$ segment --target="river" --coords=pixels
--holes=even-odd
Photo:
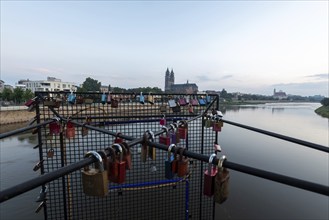
[[[306,191],[230,170],[230,192],[228,200],[220,205],[216,204],[216,219],[329,219],[329,197]],[[230,161],[237,163],[318,183],[325,185],[329,185],[328,169],[329,165],[329,158],[327,153],[314,150],[305,147],[225,124],[222,131],[219,135],[219,143],[222,147],[222,151]],[[328,146],[328,134],[329,120],[318,115],[313,111],[321,105],[317,103],[277,103],[271,104],[221,107],[225,120],[237,122],[323,145]],[[38,151],[32,148],[37,144],[35,137],[28,134],[14,136],[0,140],[1,165],[0,169],[1,179],[0,189],[2,190],[37,176],[39,172],[35,172],[31,169],[38,160]],[[34,202],[39,192],[39,188],[0,204],[0,216],[1,220],[10,219],[43,219],[43,213],[34,214],[34,211],[38,204]]]

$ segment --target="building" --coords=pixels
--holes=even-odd
[[[282,100],[283,99],[287,99],[288,97],[285,92],[281,91],[281,90],[278,92],[276,92],[276,89],[274,89],[273,94],[273,98],[276,99]]]
[[[41,91],[76,91],[76,87],[74,83],[70,82],[62,82],[61,79],[58,79],[54,77],[47,77],[47,80],[39,80],[35,81],[27,79],[28,80],[21,80],[17,83],[19,84],[26,85],[26,89],[28,89],[32,91],[32,92]]]
[[[179,93],[194,94],[198,92],[198,86],[194,83],[189,83],[188,79],[186,84],[175,84],[175,78],[173,68],[169,73],[169,69],[167,68],[165,75],[165,92],[174,93]]]
[[[100,92],[104,93],[108,93],[109,91],[109,86],[101,85],[100,90]]]

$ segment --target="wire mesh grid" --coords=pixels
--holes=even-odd
[[[124,184],[109,183],[109,195],[103,198],[86,196],[83,192],[81,177],[81,171],[77,171],[59,179],[48,183],[47,205],[45,209],[45,219],[154,219],[214,219],[214,206],[213,199],[203,195],[203,174],[205,166],[200,161],[194,160],[189,163],[190,176],[186,179],[175,177],[171,180],[165,179],[165,159],[168,153],[156,148],[156,159],[152,161],[149,157],[144,164],[141,160],[141,144],[131,147],[132,161],[132,169],[127,171]],[[146,95],[144,104],[139,103],[139,97],[132,94],[111,94],[111,98],[118,101],[118,107],[114,107],[101,101],[102,93],[75,93],[76,99],[75,104],[70,104],[67,100],[69,93],[57,92],[43,92],[36,94],[43,97],[56,97],[62,99],[59,108],[53,108],[60,116],[84,123],[87,117],[91,118],[91,125],[97,127],[137,138],[141,137],[146,130],[157,131],[161,129],[159,122],[164,115],[168,125],[174,121],[188,119],[201,113],[209,106],[205,105],[193,106],[193,113],[190,106],[181,106],[180,112],[173,112],[168,105],[169,100],[184,97],[192,99],[200,99],[201,95],[190,96],[179,94],[162,94]],[[51,135],[48,126],[42,127],[40,143],[42,153],[43,165],[43,172],[48,173],[69,164],[74,163],[82,159],[87,151],[94,150],[102,150],[112,145],[116,137],[89,129],[88,134],[82,135],[81,127],[75,127],[75,135],[71,138],[65,137],[66,123],[62,122],[60,134]],[[203,128],[203,117],[188,123],[188,136],[186,140],[181,140],[178,145],[194,152],[209,155],[213,152],[213,142],[217,139],[217,134],[208,129]],[[49,109],[45,102],[40,102],[38,107],[39,111],[38,117],[40,121],[46,120],[55,116]],[[148,95],[154,99],[154,104],[148,103]],[[209,95],[211,101],[218,97]],[[216,108],[217,100],[211,108]],[[157,136],[155,142],[160,141]],[[53,155],[48,153],[52,151]]]

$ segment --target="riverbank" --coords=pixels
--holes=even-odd
[[[29,112],[26,110],[10,110],[6,111],[0,111],[0,123],[1,127],[5,125],[12,124],[20,123],[24,122],[28,122],[30,120],[35,116],[35,112]]]
[[[322,106],[318,108],[314,111],[317,113],[317,114],[322,116],[323,117],[329,118],[329,106]]]

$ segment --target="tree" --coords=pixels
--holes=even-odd
[[[83,82],[82,86],[82,90],[85,91],[100,91],[101,84],[102,83],[95,80],[89,77]]]
[[[14,89],[13,94],[13,99],[17,105],[18,104],[21,103],[23,99],[24,90],[21,88],[18,87]]]
[[[329,98],[324,98],[321,100],[321,104],[324,106],[329,106]]]
[[[11,101],[12,99],[13,94],[12,90],[8,88],[4,88],[3,92],[2,93],[2,97],[4,101]]]
[[[23,95],[23,101],[26,101],[33,98],[34,97],[34,93],[29,89],[26,89]]]

